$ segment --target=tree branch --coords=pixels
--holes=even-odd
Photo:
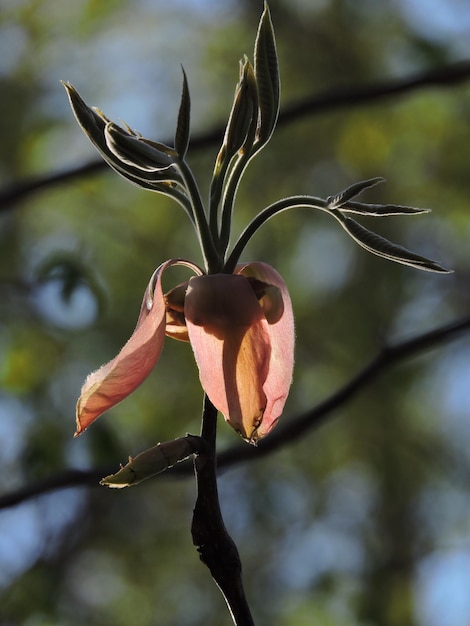
[[[291,123],[306,116],[338,108],[361,105],[431,87],[445,87],[457,85],[470,79],[470,61],[461,61],[400,79],[391,79],[370,84],[345,87],[329,90],[321,94],[309,96],[285,106],[279,116],[278,125]],[[13,208],[21,201],[36,191],[94,174],[100,173],[108,168],[104,161],[98,160],[60,172],[29,178],[6,186],[0,193],[0,212]],[[224,126],[220,125],[208,132],[191,138],[191,151],[199,150],[219,144],[223,136]],[[163,142],[171,146],[172,140]]]
[[[220,508],[217,485],[216,446],[217,410],[205,395],[201,437],[205,444],[205,451],[195,455],[194,466],[197,481],[198,493],[194,510],[191,530],[193,541],[200,555],[201,560],[208,568],[214,580],[223,594],[231,614],[235,626],[255,626],[253,621],[243,588],[241,575],[242,567],[237,548],[234,542],[226,530]]]
[[[468,316],[398,343],[385,347],[347,383],[322,402],[311,409],[290,419],[286,418],[266,439],[261,440],[258,446],[236,445],[219,454],[217,458],[217,465],[219,469],[227,468],[239,463],[254,460],[271,453],[285,445],[298,439],[311,429],[318,427],[336,410],[346,404],[390,368],[406,359],[450,342],[470,331],[470,316]],[[97,486],[102,477],[112,472],[116,469],[107,467],[93,470],[76,470],[70,469],[0,496],[0,509],[12,507],[40,495],[61,489],[82,486]],[[191,463],[183,462],[176,467],[158,476],[168,476],[185,477],[192,474]]]
[[[265,439],[260,441],[258,448],[254,450],[238,446],[227,450],[220,455],[218,461],[219,467],[231,466],[236,463],[244,462],[267,455],[281,447],[302,437],[311,429],[318,427],[329,417],[332,412],[346,404],[394,365],[408,358],[445,343],[452,341],[464,333],[470,331],[470,317],[466,317],[433,330],[392,345],[386,346],[343,386],[329,397],[311,409],[289,420],[285,420]]]

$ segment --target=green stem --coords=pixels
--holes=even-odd
[[[209,226],[213,238],[220,246],[219,234],[218,211],[225,180],[230,163],[230,159],[224,159],[224,160],[219,170],[215,172],[211,182],[209,200]]]
[[[234,165],[229,177],[228,183],[227,183],[223,200],[223,205],[221,218],[220,241],[220,248],[224,255],[229,243],[230,239],[233,208],[236,196],[237,190],[244,172],[250,160],[249,154],[242,154]]]
[[[214,273],[220,271],[222,264],[222,257],[218,252],[210,230],[200,192],[193,174],[191,170],[184,159],[175,159],[186,188],[190,198],[193,209],[195,227],[198,236],[206,270],[209,273]]]
[[[238,158],[232,168],[225,189],[222,205],[220,232],[219,249],[224,257],[230,241],[232,216],[234,203],[239,185],[245,170],[251,160],[263,146],[255,144],[255,138],[257,130],[258,117],[254,115],[251,122],[243,148],[238,152]]]
[[[236,242],[224,266],[224,273],[233,273],[233,272],[244,249],[257,230],[267,221],[275,215],[289,209],[298,208],[313,208],[325,211],[331,214],[332,213],[327,207],[326,201],[320,198],[309,196],[292,196],[280,200],[267,207],[263,210],[249,223]]]

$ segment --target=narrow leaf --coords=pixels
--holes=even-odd
[[[210,189],[210,216],[212,227],[216,230],[217,211],[230,165],[236,154],[241,158],[251,153],[255,139],[258,119],[258,93],[253,68],[246,55],[240,62],[240,74],[239,81],[236,86],[232,107],[227,124],[222,144],[216,159]]]
[[[351,218],[342,216],[337,218],[348,233],[356,242],[368,251],[384,258],[419,269],[433,272],[450,273],[451,271],[444,268],[434,261],[412,252],[401,246],[393,243],[381,236],[367,229]]]
[[[105,125],[104,134],[106,144],[110,151],[121,161],[135,168],[149,172],[161,172],[171,167],[174,160],[165,153],[158,150],[149,143],[144,141],[134,134],[130,134],[112,122]],[[171,179],[172,174],[168,174]]]
[[[271,136],[276,124],[279,112],[280,94],[280,84],[278,62],[274,32],[268,6],[265,2],[263,13],[261,17],[255,44],[254,59],[254,69],[258,88],[259,102],[259,116],[258,139],[261,144],[265,144]]]
[[[161,142],[154,141],[143,137],[139,136],[139,140],[144,143],[167,155],[167,156],[172,157],[176,156],[177,154],[174,148],[172,148]]]
[[[75,118],[84,132],[103,158],[112,169],[135,185],[148,190],[168,193],[173,185],[179,182],[180,178],[176,170],[170,169],[163,172],[155,172],[147,173],[140,169],[125,162],[110,150],[105,138],[105,130],[110,121],[99,109],[90,107],[85,103],[76,90],[69,82],[61,81],[66,90]],[[139,137],[131,130],[128,136],[135,141],[141,141],[159,149],[159,145]],[[119,128],[116,124],[112,124],[115,129]],[[164,148],[172,150],[165,146],[161,152],[165,152]],[[125,134],[124,129],[120,129],[121,133]],[[171,156],[170,152],[165,153]]]
[[[339,209],[342,213],[353,213],[361,215],[378,216],[414,215],[428,213],[432,210],[425,208],[418,208],[400,205],[388,204],[384,205],[380,204],[369,204],[352,201],[349,201],[341,205]]]
[[[349,200],[358,195],[364,190],[375,185],[385,181],[385,179],[381,177],[375,177],[375,178],[364,180],[353,184],[344,190],[333,196],[328,197],[326,201],[327,205],[327,208],[332,209],[339,208]]]
[[[71,84],[65,81],[61,81],[67,93],[73,113],[79,125],[98,150],[107,153],[106,146],[103,135],[105,126],[109,121],[101,112],[90,107],[85,103],[76,90]]]
[[[190,109],[191,107],[189,90],[186,73],[182,67],[183,75],[183,86],[179,111],[175,136],[175,149],[180,159],[184,159],[188,149],[190,134]]]
[[[254,71],[248,59],[245,57],[240,63],[240,78],[235,90],[234,99],[226,129],[223,142],[226,152],[226,157],[229,161],[245,143],[258,105],[256,83],[254,75]],[[248,151],[251,145],[247,146]]]
[[[186,435],[186,437],[178,438],[174,440],[158,444],[155,446],[139,454],[135,458],[129,457],[129,462],[117,472],[106,477],[101,480],[99,484],[113,488],[122,488],[135,485],[162,472],[199,451],[201,444],[201,438],[193,435]]]

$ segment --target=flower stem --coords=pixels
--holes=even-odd
[[[205,444],[202,452],[196,455],[194,464],[197,484],[197,498],[194,510],[191,530],[194,544],[199,552],[201,561],[207,566],[214,580],[220,589],[228,606],[235,626],[254,626],[254,622],[247,602],[242,583],[241,572],[241,563],[236,545],[226,530],[219,504],[216,471],[216,456],[215,452],[217,419],[217,410],[205,395],[202,422],[201,437]]]
[[[238,187],[244,172],[251,158],[250,154],[242,154],[233,167],[224,193],[222,213],[221,217],[220,244],[221,249],[225,252],[229,244],[230,237],[233,208]]]
[[[199,239],[200,245],[204,260],[206,272],[214,273],[220,270],[222,263],[221,257],[218,251],[210,230],[203,203],[199,189],[193,174],[190,168],[184,159],[177,159],[178,168],[183,179],[185,186],[190,198],[193,209],[194,221],[195,228]]]
[[[289,209],[305,207],[317,209],[331,213],[328,209],[325,200],[310,196],[292,196],[277,201],[263,210],[249,223],[236,242],[225,264],[224,269],[224,273],[233,273],[243,250],[253,236],[262,225],[275,215]]]

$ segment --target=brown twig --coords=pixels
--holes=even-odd
[[[468,316],[385,348],[367,364],[351,380],[325,400],[308,411],[290,419],[286,417],[274,431],[255,448],[247,445],[236,445],[219,454],[216,459],[219,470],[230,467],[238,463],[250,461],[271,453],[283,446],[298,439],[311,429],[318,427],[336,410],[351,400],[392,366],[410,357],[449,342],[470,331],[470,316]],[[82,486],[98,486],[99,479],[116,469],[107,467],[93,470],[68,470],[0,496],[0,509],[12,507],[30,499],[60,489]],[[192,464],[183,462],[159,476],[188,477],[192,472]]]
[[[459,84],[470,79],[470,61],[461,61],[401,79],[392,79],[369,84],[332,89],[320,94],[308,96],[282,108],[277,125],[291,123],[309,115],[332,110],[336,108],[355,106],[369,103],[430,87],[441,87]],[[86,176],[99,173],[107,169],[106,162],[98,160],[57,173],[34,177],[13,183],[0,190],[0,211],[11,209],[18,203],[31,194],[39,190]],[[221,125],[206,133],[191,138],[191,151],[199,150],[219,144],[225,128]],[[171,139],[163,143],[171,144]]]

